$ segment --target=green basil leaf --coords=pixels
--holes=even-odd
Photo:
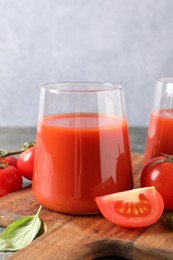
[[[7,226],[7,227],[0,235],[0,251],[16,251],[26,246],[31,243],[38,233],[42,225],[42,223],[39,217],[40,209],[41,211],[42,206],[40,206],[38,211],[36,215],[32,216],[21,217]]]

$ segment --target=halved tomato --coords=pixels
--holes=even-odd
[[[145,188],[141,188],[120,192],[103,196],[96,197],[96,202],[100,210],[104,216],[106,218],[117,225],[125,227],[129,227],[134,228],[148,226],[156,222],[161,216],[163,212],[164,208],[164,204],[163,199],[159,192],[153,187],[147,187]]]

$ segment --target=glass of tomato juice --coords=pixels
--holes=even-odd
[[[41,87],[40,100],[35,153],[35,163],[33,181],[33,192],[37,200],[43,205],[48,208],[58,212],[73,214],[91,214],[99,212],[95,202],[95,197],[121,191],[128,190],[133,188],[133,181],[129,140],[127,119],[125,114],[123,90],[121,86],[101,83],[81,83],[58,83],[45,85]]]
[[[150,120],[148,129],[148,133],[146,143],[144,162],[145,164],[152,158],[156,155],[162,153],[173,155],[173,77],[169,77],[165,78],[161,78],[156,80],[154,96],[154,100],[153,109],[150,115]]]

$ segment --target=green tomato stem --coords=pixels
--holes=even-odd
[[[26,142],[23,144],[21,149],[17,151],[9,152],[3,149],[0,149],[0,158],[3,158],[8,156],[15,155],[19,154],[23,152],[29,148],[35,145],[35,140],[34,140],[30,142]]]

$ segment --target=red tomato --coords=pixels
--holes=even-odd
[[[124,227],[128,227],[133,228],[148,226],[156,222],[161,216],[163,212],[164,207],[164,203],[162,198],[158,191],[153,187],[148,187],[146,188],[142,188],[125,191],[107,195],[99,197],[96,197],[96,202],[100,210],[104,216],[106,218],[117,225]]]
[[[173,157],[169,156],[160,156],[152,159],[145,165],[141,173],[141,179],[140,177],[141,187],[154,186],[162,196],[164,201],[166,211],[167,210],[172,210],[173,208]],[[171,160],[172,157],[172,162]]]
[[[9,164],[17,168],[17,158],[13,156],[6,156],[8,157],[4,157],[4,163],[8,162]]]
[[[10,165],[9,165],[4,168],[0,168],[0,197],[4,196],[10,193],[18,190],[21,189],[22,185],[22,176],[19,172],[14,166]]]
[[[20,154],[17,160],[17,167],[21,174],[26,178],[30,180],[32,180],[33,174],[34,162],[35,146],[33,146],[29,148]]]

